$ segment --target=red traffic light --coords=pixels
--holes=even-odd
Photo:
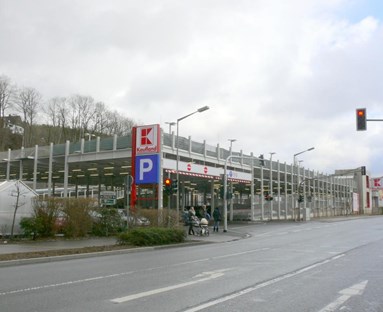
[[[171,179],[167,178],[167,180],[166,178],[164,182],[165,186],[171,186],[172,182]]]
[[[360,108],[356,109],[356,121],[357,131],[362,131],[366,130],[367,126],[366,113],[366,109],[364,108]]]

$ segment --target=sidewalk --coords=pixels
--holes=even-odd
[[[68,249],[72,249],[90,247],[110,247],[117,246],[117,241],[116,237],[106,237],[102,238],[67,239],[61,238],[43,241],[10,242],[5,240],[0,240],[0,256],[5,255],[21,253],[50,251],[51,250],[58,251]],[[249,237],[249,226],[259,227],[259,225],[267,225],[290,222],[295,223],[290,220],[275,220],[271,221],[253,221],[233,222],[229,224],[227,232],[223,232],[222,227],[219,232],[213,232],[211,227],[209,227],[210,235],[208,236],[186,235],[186,244],[215,243],[222,243],[239,240]],[[185,244],[177,245],[155,246],[152,247],[122,248],[118,250],[103,251],[99,251],[90,253],[83,253],[69,254],[61,253],[65,256],[57,256],[47,257],[42,256],[36,258],[13,260],[0,260],[0,267],[30,263],[39,263],[78,258],[91,257],[99,255],[119,254],[159,248],[167,248],[181,246],[185,246]],[[334,222],[349,221],[361,218],[366,218],[372,216],[348,216],[346,217],[336,217],[314,218],[307,222]],[[189,228],[186,225],[185,232],[186,234]]]
[[[0,240],[0,255],[6,255],[18,253],[39,252],[54,250],[76,249],[77,248],[92,247],[115,246],[117,242],[116,237],[108,237],[106,238],[100,238],[68,239],[60,238],[42,241],[10,242],[6,240]],[[220,232],[214,232],[211,230],[209,236],[186,235],[186,243],[194,242],[197,243],[220,243],[237,240],[246,237],[246,233],[241,233],[237,231],[233,231],[223,232],[221,229]],[[54,257],[41,257],[29,259],[10,260],[0,261],[0,267],[15,264],[45,262],[53,261],[53,258],[59,258],[56,256]],[[109,254],[114,253],[132,252],[144,249],[162,248],[158,246],[152,246],[154,247],[132,248],[120,249],[120,250],[104,252],[95,252],[101,255],[107,253]],[[66,255],[66,259],[73,258],[86,257],[85,253]],[[92,256],[96,255],[92,252]],[[62,260],[64,256],[60,256]],[[185,230],[187,234],[187,228]]]
[[[10,243],[9,241],[5,240],[0,240],[0,254],[4,254],[19,253],[41,251],[54,250],[67,249],[88,247],[97,246],[108,246],[116,244],[116,237],[111,237],[109,238],[88,238],[71,240],[69,239],[55,239],[44,241],[38,241],[14,242]]]
[[[67,239],[60,238],[44,241],[40,241],[10,242],[6,240],[0,240],[0,254],[6,254],[30,252],[53,250],[58,250],[89,247],[100,246],[112,246],[116,245],[117,241],[115,237],[106,237],[102,238]],[[291,222],[293,221],[279,220],[272,220],[274,221],[234,222],[229,225],[227,232],[223,232],[222,227],[219,232],[213,232],[210,226],[210,236],[186,235],[186,241],[204,242],[211,243],[219,243],[237,240],[247,237],[246,229],[240,229],[243,227],[248,226],[251,224],[274,222]],[[336,222],[356,219],[370,217],[372,216],[348,216],[346,217],[334,217],[312,218],[310,222]],[[187,233],[187,227],[185,227],[185,233]]]

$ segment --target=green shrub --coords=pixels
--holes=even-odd
[[[20,226],[22,230],[24,235],[27,237],[31,237],[34,239],[36,238],[38,230],[37,227],[37,222],[36,218],[29,217],[23,217],[20,222]]]
[[[91,232],[92,226],[92,220],[90,212],[95,206],[95,200],[88,198],[59,198],[51,197],[49,198],[37,198],[33,203],[33,213],[31,218],[25,218],[20,221],[20,226],[26,236],[41,237],[51,237],[57,234],[63,234],[68,237],[82,237]]]
[[[124,233],[121,233],[118,237],[118,244],[123,245],[146,246],[165,245],[167,244],[180,243],[185,241],[185,233],[183,229],[179,228],[166,228],[151,227],[147,228],[134,228]]]
[[[59,213],[59,209],[60,205],[58,204],[56,199],[52,197],[53,198],[44,199],[38,198],[34,200],[33,205],[33,213],[31,218],[23,218],[20,222],[20,226],[22,230],[24,235],[28,236],[32,235],[33,238],[40,237],[49,237],[53,236],[56,232],[55,223],[57,217]]]
[[[113,208],[102,208],[92,211],[93,221],[92,233],[97,236],[105,236],[114,235],[121,232],[125,228],[124,222],[122,218],[117,209]]]

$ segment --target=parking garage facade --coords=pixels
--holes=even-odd
[[[165,133],[161,129],[161,180],[168,178],[176,180],[178,166],[179,186],[179,207],[184,210],[191,206],[198,207],[205,205],[211,209],[223,206],[222,191],[224,170],[227,166],[227,193],[232,194],[228,200],[229,219],[253,220],[294,219],[297,207],[309,208],[312,216],[330,216],[355,212],[355,198],[360,195],[354,174],[346,176],[327,175],[295,165],[262,159],[252,154],[248,155],[223,148],[218,145],[214,146],[187,138]],[[132,174],[132,135],[87,140],[83,139],[79,142],[71,142],[11,150],[0,153],[0,180],[23,180],[42,196],[79,197],[95,197],[102,204],[102,193],[113,192],[118,200],[112,204],[121,208],[127,205],[155,209],[175,209],[177,195],[164,195],[162,183],[141,185],[134,185],[136,194],[134,201],[128,201],[127,181]],[[298,201],[301,194],[303,201]]]

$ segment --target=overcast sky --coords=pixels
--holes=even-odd
[[[196,114],[180,122],[180,135],[229,149],[229,139],[236,139],[232,150],[264,155],[267,159],[274,152],[273,159],[291,164],[295,153],[314,147],[316,149],[298,156],[305,168],[331,174],[337,169],[349,169],[365,165],[373,177],[383,176],[383,149],[382,144],[383,122],[368,122],[368,131],[356,132],[355,108],[366,107],[368,118],[383,118],[383,0],[129,0],[0,0],[0,75],[6,75],[19,86],[36,88],[47,99],[57,96],[86,95],[105,103],[110,110],[116,110],[142,124],[160,124],[164,131],[170,130],[166,122],[174,121],[207,104],[211,109],[200,114]]]

